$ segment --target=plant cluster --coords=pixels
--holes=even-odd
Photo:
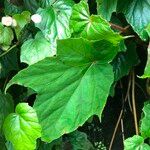
[[[80,127],[92,116],[97,115],[101,121],[103,111],[109,96],[114,96],[116,86],[124,76],[130,76],[129,85],[127,91],[127,98],[125,98],[125,103],[128,98],[129,92],[132,86],[132,105],[135,127],[137,135],[124,141],[124,150],[144,150],[150,150],[148,142],[144,143],[145,139],[150,138],[150,105],[147,101],[144,106],[140,124],[140,133],[136,114],[135,87],[135,75],[142,79],[150,77],[150,60],[149,56],[150,46],[149,42],[150,32],[150,0],[101,0],[91,1],[84,0],[78,1],[74,0],[0,0],[0,102],[0,150],[42,150],[57,149],[63,149],[68,144],[62,144],[62,136],[66,135],[72,147],[67,149],[82,150],[94,149],[94,147],[88,139],[86,134],[77,130]],[[137,74],[134,70],[135,66],[143,61],[137,52],[138,47],[140,47],[140,54],[145,51],[147,55],[147,63],[143,74]],[[98,149],[106,149],[102,147]]]

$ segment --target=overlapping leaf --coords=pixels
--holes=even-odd
[[[3,23],[0,23],[0,47],[4,48],[3,49],[3,50],[7,50],[11,44],[11,43],[14,38],[13,32],[11,28],[9,27],[5,27],[1,24]]]
[[[125,140],[124,145],[124,147],[125,145],[124,150],[149,150],[150,148],[150,146],[149,145],[144,143],[144,138],[138,135],[136,135],[131,138],[127,138],[129,139]]]
[[[112,13],[115,12],[116,12],[117,6],[117,4],[118,0],[97,0],[97,8],[98,14],[102,15],[102,17],[109,21],[110,21]]]
[[[6,77],[9,73],[9,72],[14,70],[18,70],[19,66],[18,68],[17,52],[17,49],[16,49],[12,50],[12,51],[8,53],[4,56],[0,58],[0,78],[2,78]],[[4,53],[2,52],[4,51],[0,50],[0,54]]]
[[[72,11],[73,1],[71,0],[57,0],[57,1],[48,7],[44,8],[40,8],[37,10],[37,14],[41,15],[42,19],[41,23],[36,24],[36,28],[37,26],[50,41],[51,45],[51,50],[52,48],[55,52],[56,54],[56,40],[59,39],[64,39],[70,37],[70,35],[69,22]]]
[[[150,103],[149,103],[145,104],[145,105],[143,109],[144,115],[142,119],[141,120],[141,133],[144,138],[150,138],[150,120],[149,122],[150,118]]]
[[[6,139],[12,143],[15,150],[25,150],[29,149],[30,150],[34,150],[36,147],[36,139],[40,137],[41,135],[41,128],[38,122],[38,119],[35,110],[26,103],[21,103],[16,106],[16,113],[13,113],[8,116],[5,120],[4,124],[3,129]]]
[[[13,112],[14,108],[14,106],[12,98],[9,94],[4,95],[6,94],[2,94],[1,90],[0,92],[0,131],[1,133],[1,128],[3,124],[4,120],[8,114]]]
[[[30,17],[31,13],[27,11],[22,12],[21,14],[17,14],[13,15],[13,17],[16,21],[17,22],[17,26],[15,27],[15,31],[18,38],[19,38],[19,35],[21,31],[25,26],[26,24],[30,22]]]
[[[45,58],[45,57],[52,56],[53,56],[53,52],[52,54],[50,47],[50,43],[42,36],[38,36],[40,35],[38,33],[35,38],[36,39],[30,39],[25,42],[24,43],[21,48],[21,61],[26,63],[30,65],[35,63]]]
[[[70,26],[75,37],[76,36],[81,36],[86,38],[90,40],[93,40],[106,39],[110,41],[115,44],[118,44],[123,38],[118,34],[112,31],[108,22],[102,18],[98,15],[92,15],[90,16],[88,5],[88,3],[84,1],[82,1],[79,3],[74,5],[73,8],[73,12],[71,17]]]
[[[107,97],[108,96],[110,87],[113,81],[113,75],[112,66],[107,63],[112,60],[118,50],[118,46],[114,45],[110,42],[105,40],[102,40],[98,42],[93,42],[93,43],[81,38],[78,39],[72,39],[62,40],[58,41],[58,56],[55,58],[47,58],[35,64],[30,66],[26,69],[22,71],[11,80],[7,87],[7,88],[13,84],[17,84],[26,86],[31,88],[35,90],[38,94],[34,107],[36,109],[40,122],[42,126],[42,139],[46,141],[51,141],[59,137],[65,133],[71,132],[84,123],[88,118],[94,114],[101,116],[102,111],[105,105]],[[96,47],[97,43],[99,46],[99,48]],[[107,55],[111,52],[108,58]]]
[[[114,71],[115,81],[117,81],[123,77],[123,76],[128,75],[129,72],[132,68],[133,67],[139,63],[139,59],[136,52],[136,47],[135,43],[131,42],[129,42],[127,48],[126,52],[123,52],[119,53],[113,61],[112,64],[114,69],[113,69]]]
[[[125,16],[127,20],[131,25],[137,34],[144,40],[146,40],[148,38],[147,35],[144,34],[144,30],[148,25],[150,22],[150,1],[148,0],[118,0],[118,7],[117,5],[118,12],[120,12],[124,13]]]
[[[147,51],[148,54],[147,59],[147,63],[145,68],[144,73],[141,77],[142,78],[146,78],[150,77],[150,42],[149,40],[148,50],[147,48],[148,53]],[[147,28],[145,30],[146,34],[147,32],[148,35],[150,39],[150,23]]]

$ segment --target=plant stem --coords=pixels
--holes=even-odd
[[[113,133],[109,147],[109,150],[113,149],[112,148],[113,143],[115,138],[116,133],[120,122],[123,114],[123,110],[124,112],[123,108],[122,108],[119,115],[115,128]],[[130,90],[131,86],[131,76],[129,76],[128,88],[127,91],[124,101],[124,103],[127,101]]]
[[[134,120],[136,135],[140,134],[139,133],[138,127],[137,116],[136,108],[135,97],[135,75],[133,70],[132,77],[132,104],[133,110]]]
[[[126,31],[130,26],[129,25],[125,27],[122,27],[118,25],[111,23],[110,24],[112,28],[120,31],[121,33],[126,32]]]
[[[12,50],[16,47],[18,46],[19,42],[16,43],[16,44],[11,47],[5,52],[0,55],[0,59],[2,57]]]

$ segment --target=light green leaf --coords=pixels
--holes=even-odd
[[[82,1],[79,3],[74,5],[73,8],[73,12],[71,17],[70,26],[72,30],[74,36],[80,37],[81,36],[90,40],[94,40],[105,39],[112,42],[112,43],[116,44],[120,43],[121,39],[122,41],[123,39],[119,34],[112,31],[108,22],[102,18],[98,15],[94,15],[90,16],[89,10],[87,2],[83,1]]]
[[[124,143],[124,150],[150,150],[150,146],[149,145],[144,143],[144,138],[138,135],[136,135],[132,137],[125,140]]]
[[[14,108],[14,106],[12,98],[9,94],[4,95],[6,94],[2,94],[1,90],[0,92],[0,133],[1,131],[4,120],[8,114],[11,114],[9,113],[13,112]]]
[[[17,14],[13,15],[13,17],[16,21],[17,22],[17,26],[15,27],[15,31],[18,39],[19,37],[19,35],[21,31],[25,26],[26,24],[30,22],[30,15],[32,14],[28,11],[23,11],[21,14]]]
[[[117,6],[117,4],[118,0],[97,0],[97,6],[98,14],[100,15],[107,20],[110,21],[112,13],[115,12],[116,12]]]
[[[150,103],[149,103],[145,104],[145,105],[143,109],[144,115],[142,119],[141,120],[141,126],[140,130],[141,130],[142,137],[146,138],[150,138]]]
[[[52,56],[53,56],[53,52],[51,52],[50,48],[50,44],[44,37],[36,35],[35,39],[30,39],[23,43],[22,47],[21,48],[21,62],[24,62],[30,65],[35,63],[45,58],[45,57]]]
[[[17,84],[32,88],[38,93],[34,106],[37,112],[39,120],[42,126],[42,139],[49,142],[56,139],[62,135],[73,131],[84,123],[88,118],[94,114],[101,116],[103,110],[108,96],[110,87],[113,81],[113,73],[112,66],[106,61],[107,59],[103,58],[104,52],[110,51],[116,53],[118,47],[112,46],[112,43],[105,41],[98,41],[102,44],[106,43],[98,50],[93,46],[94,44],[84,39],[78,38],[80,39],[70,39],[62,40],[58,41],[58,56],[55,58],[47,58],[35,64],[30,66],[26,69],[22,71],[18,74],[11,80],[7,86],[7,90],[12,84]]]
[[[11,28],[9,27],[4,27],[0,22],[0,45],[2,48],[7,47],[7,49],[3,49],[3,50],[7,50],[11,44],[11,43],[14,38],[13,32]]]
[[[118,7],[117,5],[118,12],[120,12],[124,13],[125,16],[127,20],[131,25],[136,33],[141,37],[141,39],[145,40],[149,39],[147,38],[149,37],[144,34],[144,30],[150,22],[150,1],[148,0],[118,0]]]
[[[55,52],[56,54],[56,40],[59,39],[64,39],[70,37],[70,32],[69,25],[70,15],[71,17],[73,3],[72,0],[57,0],[53,5],[46,8],[45,9],[41,8],[38,9],[37,14],[41,15],[42,19],[43,20],[39,23],[35,24],[35,26],[39,28],[42,31],[46,38],[50,40],[51,46],[51,50],[52,48]]]
[[[38,119],[35,110],[26,103],[21,103],[16,106],[16,113],[13,113],[8,116],[5,120],[3,127],[3,129],[6,139],[12,143],[15,150],[25,150],[29,149],[30,150],[34,150],[36,147],[36,139],[40,137],[41,135],[41,128],[38,122]]]

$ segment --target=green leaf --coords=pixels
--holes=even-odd
[[[123,77],[123,76],[128,75],[129,71],[135,66],[139,63],[139,59],[137,54],[136,51],[136,44],[132,42],[130,42],[127,44],[127,48],[126,52],[123,52],[119,53],[113,61],[112,64],[114,69],[113,69],[114,71],[115,81],[117,81]]]
[[[143,109],[144,115],[142,119],[141,120],[141,129],[140,127],[142,137],[145,138],[150,138],[150,120],[149,122],[150,118],[150,103],[149,103],[145,104],[145,105]]]
[[[14,106],[12,98],[9,94],[4,95],[6,94],[2,94],[1,90],[0,93],[0,133],[1,131],[4,120],[8,114],[12,113],[14,109]]]
[[[111,17],[113,12],[116,12],[117,6],[117,4],[118,0],[97,0],[97,6],[98,14],[100,15],[107,20],[110,21]]]
[[[22,47],[21,48],[21,62],[24,62],[30,65],[35,63],[45,58],[45,57],[52,56],[53,56],[53,52],[51,52],[50,48],[50,44],[44,37],[36,35],[35,39],[30,39],[23,43]]]
[[[74,35],[75,36],[79,37],[81,36],[90,40],[94,40],[105,39],[112,42],[112,43],[116,44],[120,43],[121,39],[122,41],[123,39],[119,34],[112,31],[108,22],[102,18],[98,15],[94,15],[90,16],[89,10],[87,2],[83,1],[82,1],[79,3],[74,5],[73,8],[73,12],[71,18],[70,24],[70,28],[71,28]]]
[[[38,5],[37,0],[22,0],[24,1],[24,5],[26,9],[33,13],[35,13],[39,6]]]
[[[51,50],[52,48],[55,52],[56,54],[56,40],[59,39],[65,39],[71,36],[70,34],[69,23],[70,17],[72,12],[72,8],[73,4],[72,0],[61,0],[57,1],[52,5],[44,9],[43,8],[39,8],[37,12],[37,14],[41,15],[42,19],[43,20],[39,23],[35,24],[35,26],[39,28],[42,31],[46,38],[50,40],[51,46]]]
[[[147,62],[144,72],[144,74],[140,77],[142,78],[146,78],[150,77],[150,40],[149,42],[148,48],[147,52],[148,50]],[[145,30],[146,34],[147,32],[148,35],[150,39],[150,22],[149,24]]]
[[[57,1],[59,0],[41,0],[43,1],[39,0],[39,3],[42,8],[45,8],[50,6],[56,2]]]
[[[8,116],[5,120],[3,127],[3,129],[6,139],[10,141],[12,143],[15,150],[25,150],[29,149],[30,150],[34,150],[36,147],[36,139],[40,137],[41,135],[41,128],[38,122],[38,119],[35,110],[26,103],[21,103],[16,106],[16,113],[13,113]]]
[[[147,63],[145,68],[144,73],[141,77],[142,78],[149,78],[150,76],[150,44],[149,42],[148,49],[148,54]]]
[[[11,16],[15,14],[20,13],[22,12],[22,8],[15,5],[10,2],[10,0],[5,0],[4,2],[5,8],[4,6],[5,10],[4,10],[6,15],[10,15]]]
[[[11,142],[7,141],[5,144],[7,148],[7,150],[14,150],[13,146]]]
[[[36,150],[61,150],[63,146],[64,143],[65,145],[65,142],[61,139],[63,138],[58,138],[60,139],[57,139],[50,143],[48,143],[40,141],[39,146],[38,144],[38,149]]]
[[[0,134],[0,150],[7,150],[5,145],[5,141],[4,137]]]
[[[94,148],[91,142],[87,139],[87,135],[85,133],[77,131],[74,132],[68,135],[69,137],[70,142],[72,146],[72,150],[94,150]]]
[[[125,140],[124,143],[124,150],[150,150],[150,146],[149,145],[144,143],[144,138],[138,135],[136,135],[132,137]]]
[[[140,39],[147,40],[148,38],[149,37],[144,34],[144,30],[148,25],[150,22],[150,1],[148,0],[125,0],[127,1],[122,0],[118,0],[118,7],[117,5],[118,12],[120,12],[124,13],[125,16],[127,20],[131,25],[136,33],[142,38]]]
[[[2,57],[0,59],[0,78],[2,78],[6,77],[9,73],[10,71],[14,70],[18,70],[19,67],[18,66],[17,51],[17,49],[15,49],[11,51]],[[0,50],[0,54],[4,53],[2,52],[4,51]]]
[[[58,56],[53,58],[47,58],[35,64],[30,66],[26,69],[22,71],[18,74],[11,80],[7,86],[7,90],[12,84],[17,84],[32,88],[38,93],[34,106],[37,112],[39,120],[42,126],[42,139],[49,142],[57,138],[66,133],[72,132],[78,127],[82,125],[88,118],[94,114],[101,116],[103,110],[108,96],[110,87],[113,81],[113,73],[112,66],[101,56],[104,56],[103,51],[114,51],[115,54],[118,48],[119,47],[112,46],[112,43],[105,41],[99,41],[103,46],[98,50],[94,48],[94,44],[84,39],[81,38],[77,39],[70,39],[62,40],[58,41]]]
[[[9,27],[4,27],[0,22],[0,45],[2,48],[6,46],[8,46],[7,49],[3,49],[6,50],[7,50],[11,44],[11,43],[13,39],[14,38],[12,29]]]
[[[19,35],[21,31],[25,26],[26,24],[30,22],[30,15],[32,14],[28,11],[23,11],[21,14],[17,14],[13,15],[13,17],[16,21],[17,22],[17,26],[15,27],[15,31],[18,39],[19,37]]]

